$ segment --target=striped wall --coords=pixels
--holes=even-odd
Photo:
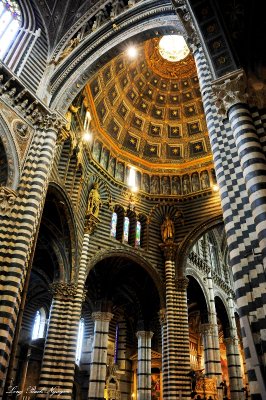
[[[260,370],[257,366],[259,363],[255,337],[260,337],[264,343],[261,329],[265,324],[264,314],[262,310],[266,303],[261,291],[265,283],[265,276],[260,258],[253,253],[261,253],[256,230],[257,224],[260,234],[259,241],[264,242],[264,232],[259,217],[264,214],[263,197],[259,197],[265,190],[260,187],[258,202],[251,196],[252,208],[256,208],[257,221],[255,223],[247,190],[253,190],[249,183],[254,182],[253,176],[261,176],[261,183],[264,179],[265,171],[261,173],[261,168],[255,165],[262,156],[260,150],[256,155],[256,150],[258,146],[258,140],[254,139],[254,145],[247,139],[246,144],[239,142],[243,133],[247,133],[249,137],[254,137],[253,116],[247,116],[247,110],[245,106],[239,104],[232,108],[230,119],[232,123],[241,126],[241,119],[247,120],[247,131],[240,129],[234,138],[228,119],[223,120],[218,116],[211,87],[212,77],[203,53],[200,48],[195,53],[195,57],[209,133],[211,142],[217,179],[220,189],[220,193],[230,258],[230,263],[233,273],[235,290],[240,318],[250,389],[253,399],[262,399],[261,393],[265,390]],[[240,166],[245,160],[245,152],[249,158],[252,152],[255,159],[249,169],[247,165]],[[243,167],[251,171],[246,184],[243,174]],[[240,147],[244,152],[240,161],[239,154]],[[233,119],[237,116],[241,118],[239,122]]]

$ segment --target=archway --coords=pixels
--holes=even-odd
[[[150,273],[138,261],[138,257],[134,258],[125,254],[120,254],[114,250],[104,257],[100,257],[90,270],[86,282],[87,294],[82,313],[85,324],[85,332],[83,342],[83,351],[79,368],[79,377],[83,374],[83,391],[87,392],[88,388],[89,374],[92,374],[93,362],[91,358],[94,350],[92,344],[95,340],[95,324],[93,320],[95,313],[111,313],[112,317],[109,324],[108,333],[108,342],[106,362],[107,368],[105,395],[110,399],[108,382],[116,382],[115,388],[123,388],[123,396],[136,395],[136,371],[138,367],[137,351],[138,347],[137,331],[153,332],[151,343],[152,355],[151,363],[161,368],[160,357],[162,350],[161,332],[158,312],[163,305],[161,301],[162,293],[159,293],[157,285]],[[88,365],[91,360],[91,367],[89,372]]]

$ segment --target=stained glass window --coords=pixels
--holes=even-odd
[[[43,338],[45,333],[46,314],[44,308],[40,308],[36,313],[34,323],[32,334],[32,340],[34,340],[39,338]]]
[[[0,40],[1,44],[0,49],[0,59],[3,59],[8,49],[15,38],[18,32],[21,25],[21,14],[20,10],[16,1],[8,0],[0,0]]]
[[[141,243],[141,224],[138,220],[136,226],[136,234],[135,245],[136,247],[140,247]]]
[[[125,217],[124,220],[123,238],[125,243],[128,243],[129,235],[129,218],[127,217]]]
[[[111,237],[115,237],[114,238],[116,237],[117,221],[117,213],[115,212],[113,212],[111,222]]]
[[[78,337],[77,340],[76,357],[76,364],[78,364],[79,365],[81,357],[82,345],[83,341],[84,329],[84,319],[82,318],[79,323]]]

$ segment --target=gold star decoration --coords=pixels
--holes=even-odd
[[[155,152],[156,148],[154,147],[150,147],[150,152],[153,153]]]
[[[179,153],[179,148],[176,147],[172,149],[173,154],[176,155]]]
[[[177,97],[175,95],[173,98],[174,101],[177,101]]]
[[[135,145],[136,141],[133,137],[132,139],[131,137],[130,142],[131,143],[134,145]]]
[[[196,144],[198,145],[195,145],[195,148],[197,151],[202,149],[202,146],[200,144]]]
[[[174,133],[179,133],[179,129],[177,128],[173,128],[172,131]]]
[[[141,106],[144,110],[147,106],[145,103],[142,103]]]
[[[162,102],[164,99],[164,97],[163,96],[159,96],[159,98]]]
[[[156,115],[161,115],[161,110],[156,110]]]
[[[156,133],[159,131],[159,128],[157,127],[153,127],[152,130],[155,134]]]
[[[115,125],[113,128],[113,130],[115,133],[118,129],[119,128]]]
[[[148,90],[148,94],[151,95],[152,93],[152,91],[150,90]]]
[[[173,110],[172,113],[173,116],[177,116],[178,114],[177,110]]]
[[[141,120],[140,119],[136,119],[135,121],[138,126],[141,125]]]

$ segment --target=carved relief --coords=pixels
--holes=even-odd
[[[50,290],[53,295],[54,298],[63,299],[69,299],[75,297],[77,289],[77,285],[75,283],[69,282],[71,283],[59,282],[55,282],[50,285]]]
[[[17,195],[16,192],[11,189],[7,187],[0,186],[0,211],[3,213],[7,213],[11,212],[15,204],[16,199]]]

